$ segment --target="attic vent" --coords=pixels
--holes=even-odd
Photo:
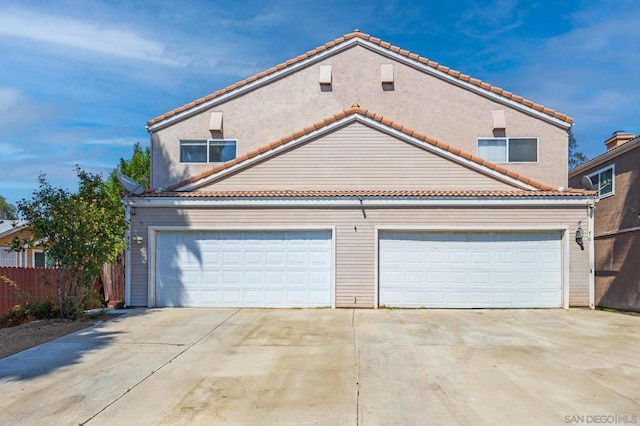
[[[506,123],[505,114],[504,110],[496,110],[491,112],[492,114],[492,128],[495,129],[506,129]]]
[[[332,65],[320,65],[319,74],[319,83],[321,86],[326,85],[330,86],[332,83]]]
[[[384,84],[392,84],[394,83],[394,79],[393,64],[382,64],[381,67],[381,83]]]
[[[212,131],[218,131],[216,132],[222,131],[222,112],[212,112],[210,118],[209,130]]]

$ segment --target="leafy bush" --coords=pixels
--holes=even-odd
[[[4,315],[0,317],[0,328],[11,327],[22,323],[29,317],[25,310],[21,305],[15,305],[9,312]]]
[[[43,301],[45,302],[40,302],[28,308],[28,313],[32,315],[37,319],[50,319],[56,317],[58,312],[54,311],[52,302],[47,301]]]

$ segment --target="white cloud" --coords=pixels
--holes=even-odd
[[[28,159],[36,158],[36,155],[28,152],[21,148],[13,144],[4,143],[0,143],[0,154],[4,160],[6,159],[12,162]]]
[[[0,8],[0,35],[30,40],[45,43],[51,43],[74,49],[80,49],[100,54],[173,65],[181,65],[181,61],[176,57],[168,54],[164,45],[157,41],[146,38],[129,29],[112,26],[96,22],[83,20],[14,8]]]
[[[13,87],[0,87],[0,129],[3,133],[3,138],[6,139],[8,135],[6,130],[20,128],[24,126],[47,121],[56,116],[60,112],[55,110],[52,106],[44,102],[36,102],[26,97],[22,91]]]

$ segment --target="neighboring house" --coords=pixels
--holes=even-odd
[[[567,189],[568,134],[572,118],[357,31],[158,117],[147,123],[151,135],[152,185],[157,190],[126,197],[131,228],[125,304],[139,306],[364,307],[386,306],[444,308],[593,306],[592,242],[589,238],[594,198],[591,192]],[[574,240],[578,229],[584,234],[584,251]]]
[[[17,237],[21,239],[30,237],[31,233],[26,222],[18,220],[6,220],[0,220],[0,266],[27,267],[47,267],[46,256],[40,247],[26,247],[24,251],[20,252],[9,251],[13,238]]]
[[[583,176],[588,176],[598,192],[599,199],[595,213],[595,302],[597,306],[634,310],[640,310],[640,148],[640,137],[626,132],[615,132],[605,143],[607,148],[606,152],[576,167],[569,172],[569,181],[571,185],[579,186]]]

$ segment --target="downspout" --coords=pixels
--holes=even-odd
[[[125,303],[125,307],[129,306],[131,299],[131,243],[130,245],[131,237],[131,208],[129,200],[126,194],[122,201],[125,208],[125,220],[127,224],[125,235]]]
[[[588,235],[589,253],[589,306],[591,309],[595,309],[595,240],[594,220],[595,200],[588,207],[588,227],[589,231]]]

